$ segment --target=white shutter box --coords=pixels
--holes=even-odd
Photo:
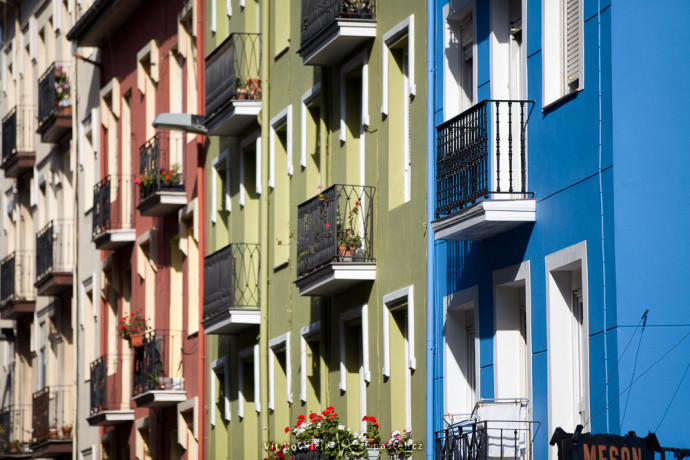
[[[581,21],[580,14],[580,0],[566,0],[565,25],[566,29],[565,38],[565,53],[566,60],[565,64],[566,70],[566,83],[569,87],[576,83],[580,77],[580,60],[581,56],[580,47],[580,25]]]

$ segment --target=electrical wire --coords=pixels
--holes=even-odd
[[[690,369],[690,360],[689,360],[684,373],[666,409],[658,425],[655,430],[657,433],[666,416],[670,408],[672,403],[680,389],[683,381],[685,378],[687,374]]]
[[[637,349],[633,367],[631,378],[631,382],[630,386],[632,386],[632,382],[634,379],[637,364],[643,336],[646,324],[646,317],[645,317]],[[621,427],[623,425],[627,411],[628,404],[631,392],[630,390],[627,395],[623,413],[621,420]]]

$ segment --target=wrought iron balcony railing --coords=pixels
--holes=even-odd
[[[16,106],[3,118],[2,125],[2,157],[3,163],[11,157],[19,152],[34,152],[35,120],[35,114],[34,107],[28,106]]]
[[[303,46],[330,25],[337,19],[376,20],[376,0],[302,0],[302,17],[301,46]]]
[[[526,130],[529,114],[533,101],[519,100],[484,100],[455,117],[437,126],[436,197],[436,218],[456,212],[481,200],[498,194],[503,198],[526,198],[533,195],[527,188]]]
[[[132,193],[133,182],[131,176],[109,175],[94,186],[94,193],[92,223],[92,234],[94,237],[108,230],[125,229],[131,228],[133,222]]]
[[[260,65],[261,59],[261,34],[233,33],[206,58],[206,113],[208,118],[232,100],[251,99],[261,99]]]
[[[161,190],[176,191],[184,191],[183,177],[181,167],[184,156],[183,147],[184,137],[178,137],[167,132],[162,132],[155,135],[139,148],[139,175],[134,181],[139,189],[140,202]]]
[[[159,330],[151,330],[144,335],[143,346],[134,348],[134,364],[133,397],[154,390],[164,391],[177,390],[184,390],[184,379],[182,375],[182,339],[183,333],[179,331]]]
[[[58,115],[71,115],[72,103],[70,96],[70,87],[68,67],[67,64],[54,62],[39,79],[38,86],[39,99],[38,114],[38,118],[39,128],[53,116]]]
[[[56,272],[71,272],[72,268],[73,254],[73,243],[72,222],[64,219],[50,221],[46,226],[37,233],[36,240],[36,274],[37,272],[36,281],[40,281],[51,273]]]
[[[205,258],[204,269],[204,298],[203,315],[206,320],[230,308],[243,307],[249,307],[258,308],[260,303],[259,279],[260,253],[258,244],[237,243],[229,245]]]
[[[105,411],[113,411],[130,410],[129,395],[122,394],[122,385],[117,385],[116,382],[121,380],[124,366],[124,357],[119,355],[105,355],[90,364],[90,416]]]
[[[31,405],[10,405],[0,409],[0,456],[13,455],[27,452],[31,439],[31,428],[30,424],[31,410]]]
[[[4,258],[0,264],[0,304],[4,305],[8,302],[18,300],[35,300],[34,280],[35,280],[33,272],[35,265],[34,251],[15,251]]]
[[[374,262],[373,228],[374,224],[373,202],[376,188],[368,186],[334,185],[298,206],[297,253],[298,261],[297,272],[300,277],[331,262]]]
[[[435,460],[486,460],[493,458],[524,460],[530,460],[532,456],[533,425],[539,423],[531,421],[493,420],[489,421],[469,420],[449,426],[446,430],[436,432],[435,441]]]
[[[38,391],[33,394],[32,417],[33,439],[33,443],[40,443],[49,440],[64,439],[68,439],[72,436],[67,431],[62,429],[69,427],[71,433],[72,421],[72,392],[70,386],[51,386]]]

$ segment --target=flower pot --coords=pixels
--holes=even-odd
[[[51,439],[57,439],[58,437],[58,432],[57,427],[50,427],[49,430],[49,434],[48,438]]]
[[[72,430],[72,426],[66,425],[62,427],[63,437],[66,438],[71,438]]]
[[[144,343],[144,334],[142,333],[135,334],[137,333],[130,335],[130,345],[133,347],[142,347]]]
[[[261,99],[261,89],[260,84],[261,80],[258,78],[249,78],[246,82],[250,99]]]
[[[405,453],[397,454],[389,454],[389,458],[392,460],[405,460],[411,458],[411,452],[403,452]]]
[[[10,448],[9,452],[12,454],[14,454],[18,453],[18,447],[15,445],[10,445],[9,450]]]
[[[338,249],[338,253],[339,259],[337,259],[341,262],[352,262],[356,249],[357,248],[352,246],[348,247],[344,246],[339,246]]]
[[[367,448],[367,456],[368,460],[376,460],[380,458],[380,450],[377,448]]]
[[[239,100],[246,100],[248,97],[248,93],[246,89],[238,89],[236,94],[236,98]]]

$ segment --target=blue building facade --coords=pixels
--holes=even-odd
[[[533,456],[538,459],[554,458],[547,441],[557,426],[571,433],[579,423],[592,433],[656,432],[662,446],[690,447],[690,374],[690,311],[686,293],[690,240],[683,233],[690,220],[690,210],[683,188],[690,183],[690,168],[685,160],[690,132],[682,126],[690,95],[682,81],[690,66],[680,33],[690,25],[690,5],[680,0],[653,9],[639,1],[430,0],[428,77],[430,137],[428,157],[429,228],[427,357],[429,361],[427,425],[437,431],[467,417],[480,399],[528,401],[518,416],[533,421]],[[427,457],[434,457],[433,433],[427,436]]]

